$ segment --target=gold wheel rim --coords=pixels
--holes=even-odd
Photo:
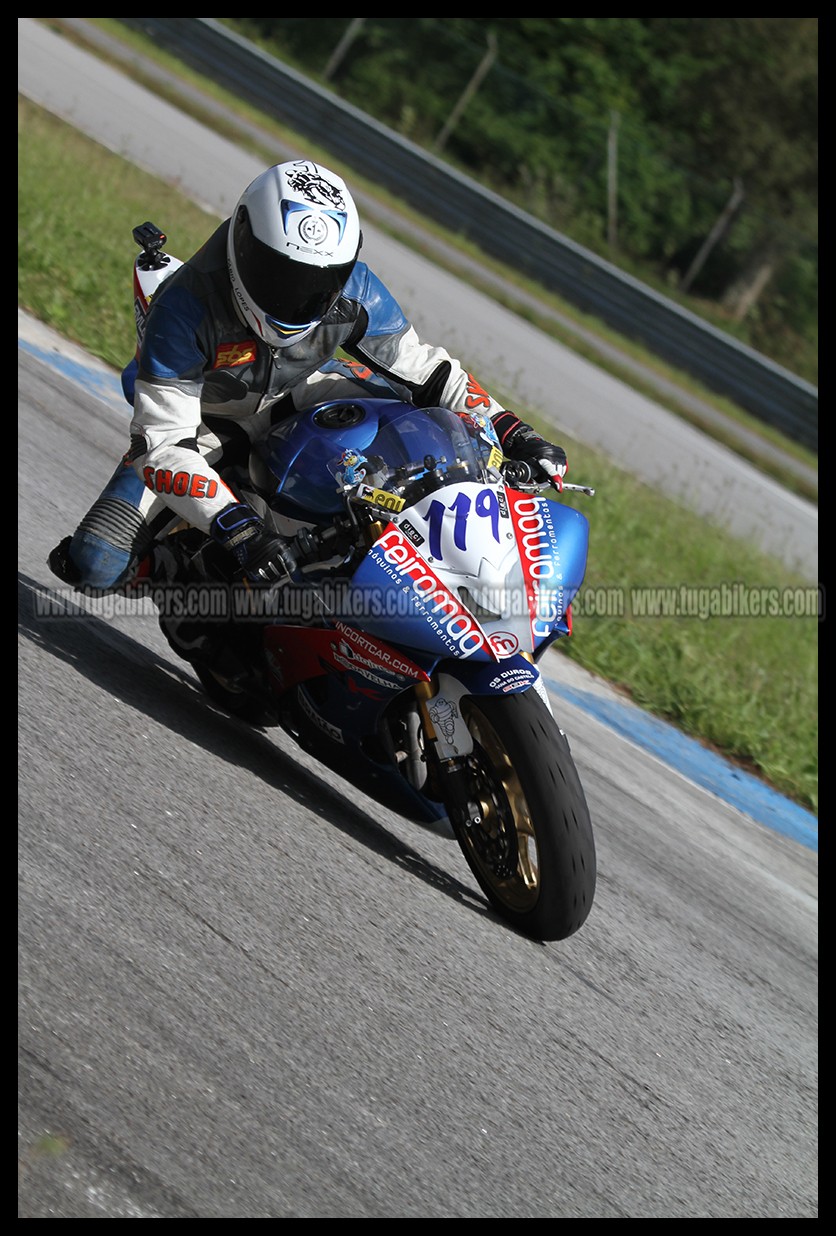
[[[484,715],[475,708],[468,708],[468,726],[475,742],[481,747],[487,760],[487,767],[482,767],[488,778],[488,784],[482,783],[471,799],[478,804],[483,823],[471,827],[479,829],[487,844],[495,844],[505,828],[514,827],[517,853],[515,871],[509,876],[499,875],[470,829],[465,834],[465,841],[476,865],[484,878],[504,904],[518,912],[528,911],[536,904],[540,889],[540,867],[536,836],[528,805],[515,769],[496,731]]]

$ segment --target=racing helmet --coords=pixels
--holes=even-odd
[[[235,303],[244,319],[271,348],[283,348],[299,341],[315,327],[335,304],[355,265],[362,240],[357,208],[342,178],[319,164],[304,159],[273,166],[257,177],[242,194],[231,217],[228,238],[228,264]]]

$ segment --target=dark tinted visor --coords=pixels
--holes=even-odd
[[[233,245],[238,272],[247,294],[264,313],[284,326],[303,327],[322,318],[336,301],[355,265],[356,254],[350,262],[328,267],[319,267],[297,262],[267,246],[253,235],[246,210],[240,209],[233,227]]]

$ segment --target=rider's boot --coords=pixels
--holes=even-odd
[[[63,582],[73,586],[80,584],[82,576],[80,570],[70,556],[70,548],[72,536],[68,535],[56,546],[50,552],[47,559],[48,565],[53,574]]]

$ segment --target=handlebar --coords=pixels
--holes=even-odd
[[[550,487],[555,488],[558,492],[567,491],[581,492],[591,497],[595,495],[595,489],[590,487],[566,482],[558,475],[550,476],[548,480],[539,479],[540,475],[533,465],[526,461],[514,460],[504,460],[501,470],[505,481],[514,487],[531,487],[538,490],[543,490]],[[540,462],[540,469],[548,474],[550,465],[545,460]]]
[[[312,565],[325,559],[348,553],[355,540],[355,534],[358,530],[357,520],[352,519],[351,525],[335,523],[324,527],[301,528],[290,542],[290,548],[298,566]],[[566,482],[558,475],[542,480],[536,479],[534,466],[525,461],[507,459],[502,462],[501,471],[504,480],[514,488],[524,489],[539,493],[553,486],[558,492],[567,491],[579,492],[591,497],[595,495],[595,488]],[[363,507],[371,517],[372,508],[363,503]],[[544,460],[541,466],[543,472],[548,470]]]

